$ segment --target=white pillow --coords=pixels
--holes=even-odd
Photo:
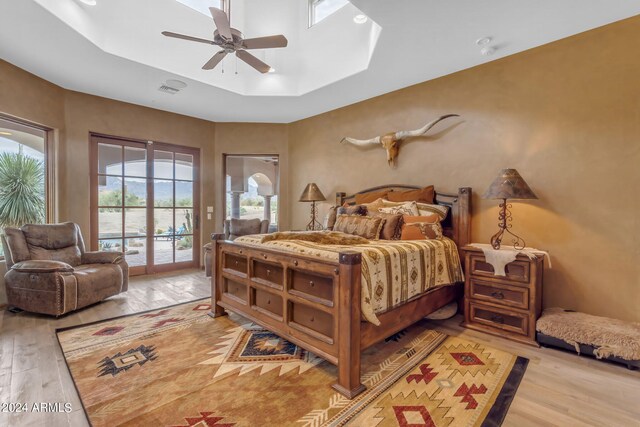
[[[419,212],[417,204],[414,200],[413,202],[408,202],[395,206],[383,207],[379,208],[379,212],[393,214],[399,214],[413,216],[419,216]]]

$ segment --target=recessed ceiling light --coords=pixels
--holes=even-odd
[[[269,73],[275,73],[276,71],[276,69],[272,67],[271,67],[268,72]]]
[[[479,46],[484,46],[488,44],[492,41],[492,38],[487,36],[488,37],[483,37],[476,40],[476,44]]]
[[[97,4],[97,0],[78,0],[84,4],[92,6],[95,6]]]
[[[367,16],[363,14],[358,14],[360,15],[356,15],[353,19],[355,23],[359,24],[363,24],[367,22],[368,18]]]
[[[0,135],[10,136],[13,134],[10,132],[0,131]]]
[[[169,79],[167,80],[166,81],[166,85],[172,88],[177,89],[183,89],[187,87],[187,84],[184,82],[179,80],[173,79]]]

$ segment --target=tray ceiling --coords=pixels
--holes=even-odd
[[[174,0],[98,0],[94,7],[77,0],[22,0],[1,2],[0,57],[65,88],[215,121],[290,122],[522,51],[640,13],[640,2],[627,0],[570,0],[562,1],[489,0],[484,2],[469,0],[436,1],[432,0],[355,0],[313,27],[308,28],[308,13],[306,0],[232,0],[231,23],[248,38],[283,33],[290,42],[287,48],[251,51],[275,68],[275,73],[261,74],[229,55],[221,66],[212,71],[201,70],[202,65],[219,49],[215,46],[166,38],[159,33],[165,30],[211,39],[214,26],[210,18]],[[157,90],[169,78],[184,81],[188,86],[172,96]],[[493,55],[483,56],[475,40],[488,36],[492,38]],[[365,24],[355,23],[353,17],[363,13],[369,18]]]

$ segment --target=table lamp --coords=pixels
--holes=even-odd
[[[496,250],[500,249],[501,242],[505,232],[512,236],[514,249],[523,249],[526,245],[523,239],[510,231],[511,227],[512,216],[510,210],[513,206],[507,203],[507,199],[537,199],[537,197],[518,172],[514,169],[502,169],[482,197],[485,199],[501,199],[499,217],[499,231],[491,237],[491,246]]]
[[[307,224],[306,229],[312,231],[318,230],[322,230],[322,224],[316,219],[317,215],[316,201],[325,201],[326,199],[318,187],[315,183],[309,183],[305,188],[300,197],[299,202],[311,202],[311,221]]]

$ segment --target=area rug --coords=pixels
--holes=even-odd
[[[200,427],[259,426],[450,426],[501,425],[529,360],[489,347],[427,329],[428,322],[421,322],[363,352],[362,380],[368,389],[353,400],[346,399],[330,387],[336,380],[336,367],[237,315],[213,319],[208,317],[211,301],[207,299],[56,331],[58,339],[88,418],[93,426],[196,426]]]

